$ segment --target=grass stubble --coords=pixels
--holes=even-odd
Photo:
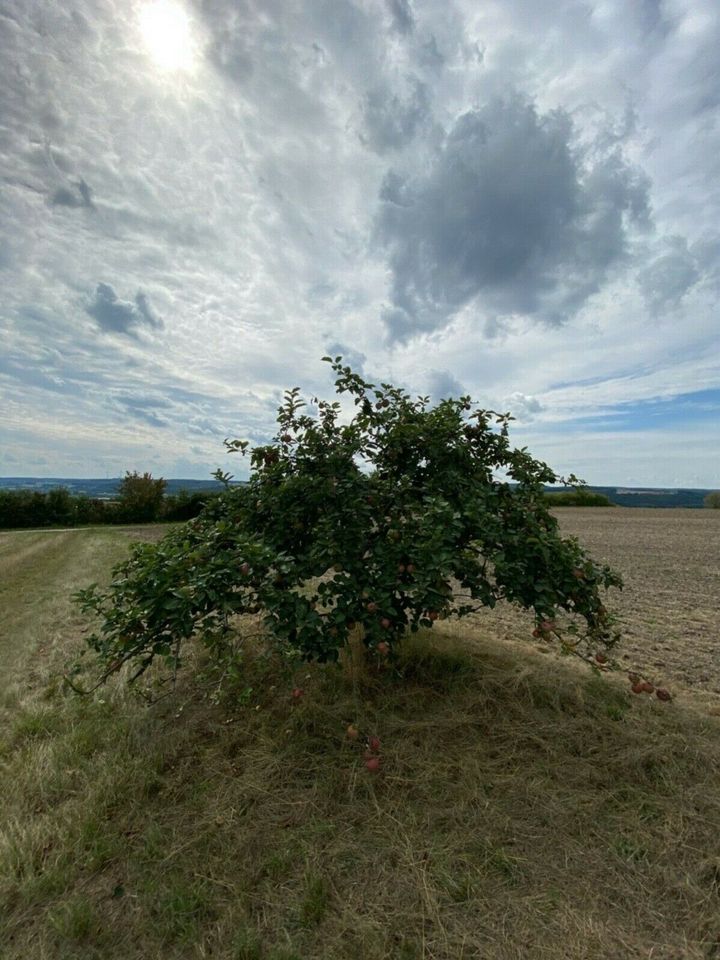
[[[224,958],[229,960],[551,958],[654,958],[720,958],[720,720],[685,695],[668,704],[629,694],[621,679],[599,676],[508,636],[499,642],[490,623],[445,622],[406,641],[393,670],[359,672],[315,665],[292,667],[266,655],[258,642],[248,648],[245,681],[254,691],[211,703],[212,675],[184,677],[173,694],[150,708],[117,681],[84,699],[68,692],[57,679],[68,658],[78,653],[88,626],[67,598],[72,590],[104,575],[128,547],[124,530],[0,537],[0,650],[7,665],[0,688],[0,955],[3,959]],[[382,771],[374,776],[364,768],[363,747],[344,736],[349,722],[382,740]],[[306,691],[298,704],[289,695],[295,685]]]

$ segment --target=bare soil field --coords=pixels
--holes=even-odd
[[[622,592],[612,590],[607,605],[621,615],[624,640],[618,655],[629,669],[639,669],[660,684],[670,686],[675,690],[690,689],[706,698],[718,698],[720,688],[720,511],[683,509],[613,508],[558,508],[555,512],[564,535],[577,537],[595,558],[608,563],[621,572],[626,584]],[[533,626],[531,615],[506,607],[478,615],[485,630],[496,628],[504,639],[526,639]]]

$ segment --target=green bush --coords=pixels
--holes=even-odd
[[[720,491],[715,491],[706,495],[703,501],[705,507],[712,509],[720,509]]]
[[[337,357],[332,361],[337,395],[350,401],[344,414],[339,401],[313,400],[318,415],[307,415],[298,388],[288,391],[278,412],[276,440],[251,451],[251,480],[243,487],[229,487],[230,476],[216,474],[229,486],[201,515],[154,544],[137,545],[105,592],[94,585],[76,596],[85,608],[101,617],[101,629],[89,639],[107,674],[132,660],[138,677],[158,655],[177,667],[184,642],[196,635],[212,648],[223,649],[229,635],[228,616],[262,611],[269,635],[283,648],[309,659],[334,660],[351,637],[358,637],[381,655],[389,655],[406,630],[416,631],[448,616],[462,616],[505,599],[536,611],[536,636],[559,636],[556,614],[566,610],[573,622],[563,641],[565,649],[590,652],[618,641],[600,594],[603,589],[622,585],[618,574],[591,559],[574,539],[562,538],[543,494],[543,485],[564,482],[545,464],[509,445],[509,415],[474,408],[469,397],[445,400],[433,407],[426,396],[415,399],[389,384],[374,385],[363,380]],[[229,450],[246,453],[247,441],[225,441]]]
[[[178,494],[165,496],[161,510],[161,518],[168,521],[187,521],[199,515],[202,511],[220,493],[211,490],[191,493],[182,489]]]

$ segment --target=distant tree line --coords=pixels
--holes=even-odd
[[[569,491],[547,492],[543,496],[547,504],[551,506],[601,507],[612,507],[616,505],[605,495],[579,487]]]
[[[706,508],[715,509],[720,509],[720,491],[713,491],[706,495],[704,499],[704,504]]]
[[[182,491],[174,495],[166,495],[166,480],[155,479],[148,473],[127,472],[120,484],[117,499],[107,500],[93,498],[83,494],[74,494],[64,487],[59,487],[46,492],[27,490],[0,490],[0,529],[43,527],[68,527],[101,524],[147,523],[161,521],[185,521],[197,516],[208,502],[218,496],[217,492],[210,490],[192,492]]]

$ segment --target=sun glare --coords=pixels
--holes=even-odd
[[[186,12],[181,4],[172,0],[153,0],[142,7],[140,14],[140,28],[145,46],[157,67],[163,70],[186,70],[192,67],[194,56],[192,35],[190,22]]]

